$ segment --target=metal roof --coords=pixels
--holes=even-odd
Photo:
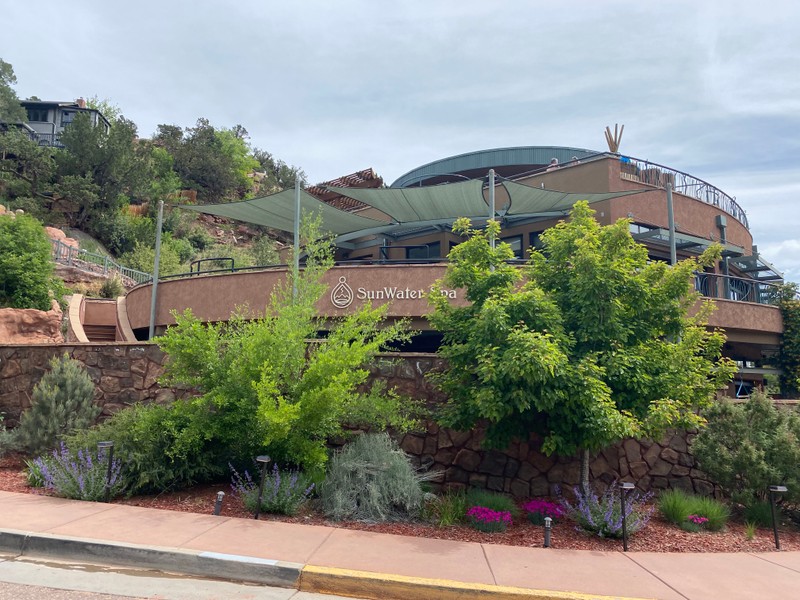
[[[550,146],[526,146],[524,147],[512,147],[482,150],[458,155],[438,160],[413,169],[400,177],[390,186],[394,188],[401,188],[419,185],[429,179],[450,174],[459,174],[480,169],[483,173],[494,167],[501,175],[512,176],[514,170],[520,172],[547,165],[554,157],[562,164],[574,158],[583,159],[603,153],[598,151],[578,148]],[[509,173],[506,168],[513,168]]]

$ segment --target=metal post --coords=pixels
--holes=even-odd
[[[224,491],[218,491],[213,511],[213,516],[218,516],[221,514],[221,510],[223,499],[225,495]]]
[[[489,220],[495,219],[495,173],[494,169],[489,169]],[[490,240],[490,245],[493,250],[495,247],[495,242],[494,235],[491,235]]]
[[[98,443],[98,450],[107,449],[108,451],[108,458],[105,488],[105,501],[107,504],[110,500],[110,495],[111,479],[113,459],[113,448],[114,446],[113,441],[102,441]]]
[[[297,279],[299,275],[300,238],[300,221],[301,205],[300,201],[301,197],[300,190],[300,182],[298,177],[295,182],[295,208],[294,231],[294,254],[293,287],[293,299],[296,299],[297,295]]]
[[[261,478],[260,482],[256,509],[254,517],[255,521],[259,519],[260,512],[267,469],[267,466],[271,459],[266,455],[261,455],[256,458],[257,463],[261,464]]]
[[[544,517],[544,547],[549,548],[551,544],[551,539],[552,517]]]
[[[622,482],[620,486],[621,514],[622,518],[623,546],[624,553],[628,551],[627,517],[626,505],[627,493],[635,487],[633,483],[627,482]]]
[[[163,221],[163,211],[164,203],[163,200],[159,202],[159,207],[156,228],[155,254],[153,278],[151,290],[151,307],[148,340],[152,340],[154,336],[156,307],[157,299],[157,290],[159,275],[159,270],[161,246],[161,237]]]
[[[677,262],[675,233],[674,212],[673,202],[672,184],[667,182],[666,187],[667,202],[668,218],[669,236],[670,256],[670,264],[674,266]]]
[[[771,485],[769,488],[769,492],[771,511],[773,529],[776,549],[781,550],[777,523],[776,509],[775,502],[775,493],[783,493],[787,491],[787,486]]]

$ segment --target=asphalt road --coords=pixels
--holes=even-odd
[[[160,573],[153,571],[115,568],[102,566],[16,557],[0,556],[0,600],[337,600],[348,600],[339,597],[301,592],[289,589],[202,579]]]

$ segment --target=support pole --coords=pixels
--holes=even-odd
[[[294,231],[294,250],[293,279],[293,299],[296,299],[297,295],[297,279],[299,275],[300,238],[301,199],[299,178],[297,178],[295,182],[295,208]]]
[[[490,169],[489,174],[489,220],[495,219],[495,173],[494,169]],[[496,248],[495,247],[495,239],[493,234],[490,239],[490,244],[492,249]]]
[[[677,262],[676,249],[674,214],[672,186],[671,182],[666,184],[668,218],[669,234],[670,258],[670,264],[674,266]]]
[[[148,340],[152,340],[154,336],[156,307],[157,299],[157,290],[159,275],[159,270],[161,247],[161,237],[163,221],[163,214],[164,202],[159,200],[159,206],[156,229],[155,253],[153,279],[151,290],[151,307]]]

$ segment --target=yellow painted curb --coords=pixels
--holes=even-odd
[[[393,575],[327,567],[306,566],[302,569],[298,589],[302,591],[375,600],[467,600],[478,599],[507,600],[621,600],[642,600],[642,599],[616,597],[570,592],[551,591],[472,583],[465,583],[441,579],[431,579]]]

